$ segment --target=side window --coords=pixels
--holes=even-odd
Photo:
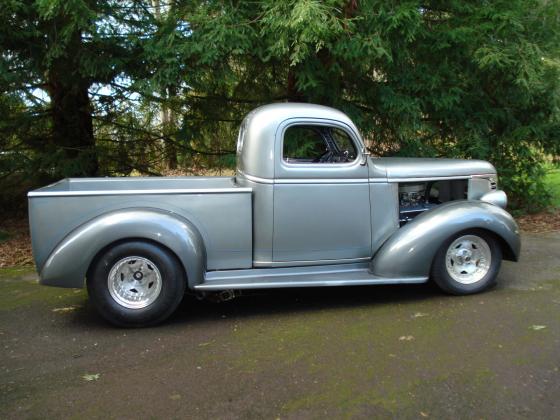
[[[327,148],[319,127],[305,126],[291,126],[286,131],[284,135],[283,157],[285,161],[295,163],[308,163],[318,161],[323,154],[327,152]]]
[[[288,128],[284,133],[283,150],[283,158],[286,162],[293,163],[342,163],[354,161],[357,156],[357,150],[354,143],[347,133],[343,130],[335,127],[319,126],[296,125]]]
[[[353,141],[351,139],[346,132],[338,128],[332,128],[331,130],[333,138],[337,145],[339,150],[346,159],[347,162],[354,161],[357,156],[357,151]]]

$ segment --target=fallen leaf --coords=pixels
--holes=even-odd
[[[544,325],[532,325],[530,328],[536,331],[541,330],[546,328],[546,326]]]
[[[428,417],[430,416],[426,413],[421,411],[420,414],[422,417]]]
[[[402,341],[410,341],[414,340],[414,337],[411,335],[407,335],[409,336],[403,336],[399,337],[399,340]]]
[[[172,400],[177,400],[181,399],[181,395],[179,394],[172,394],[169,398]]]
[[[15,219],[5,219],[0,222],[0,229],[8,235],[0,241],[0,267],[9,267],[26,265],[27,266],[33,265],[33,260],[31,250],[31,243],[29,235],[29,226],[25,217]]]
[[[426,313],[419,312],[415,313],[412,317],[414,318],[418,318],[428,316],[428,314]]]
[[[85,380],[88,381],[95,381],[99,379],[100,375],[101,374],[97,373],[95,374],[85,374],[81,377]]]
[[[67,307],[55,308],[51,311],[54,312],[59,312],[64,313],[73,311],[77,309],[79,307],[75,306],[71,306]]]

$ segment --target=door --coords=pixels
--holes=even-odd
[[[286,123],[278,130],[276,142],[275,179],[274,187],[273,262],[280,264],[306,264],[367,259],[371,257],[371,226],[367,160],[362,155],[362,144],[357,134],[347,125],[327,120],[299,120]]]

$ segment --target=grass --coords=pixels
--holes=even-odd
[[[560,208],[560,168],[556,167],[555,169],[551,169],[547,174],[545,182],[550,190],[552,195],[552,206],[556,208]]]

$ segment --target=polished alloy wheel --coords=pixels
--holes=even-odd
[[[145,258],[136,256],[130,256],[120,260],[114,264],[108,275],[108,287],[111,297],[119,304],[127,308],[136,309],[145,308],[154,302],[160,294],[162,287],[162,277],[158,268],[153,262]]]
[[[451,278],[462,284],[473,284],[483,279],[490,270],[492,253],[488,243],[481,237],[474,235],[466,235],[458,238],[451,243],[446,253],[446,269]]]

